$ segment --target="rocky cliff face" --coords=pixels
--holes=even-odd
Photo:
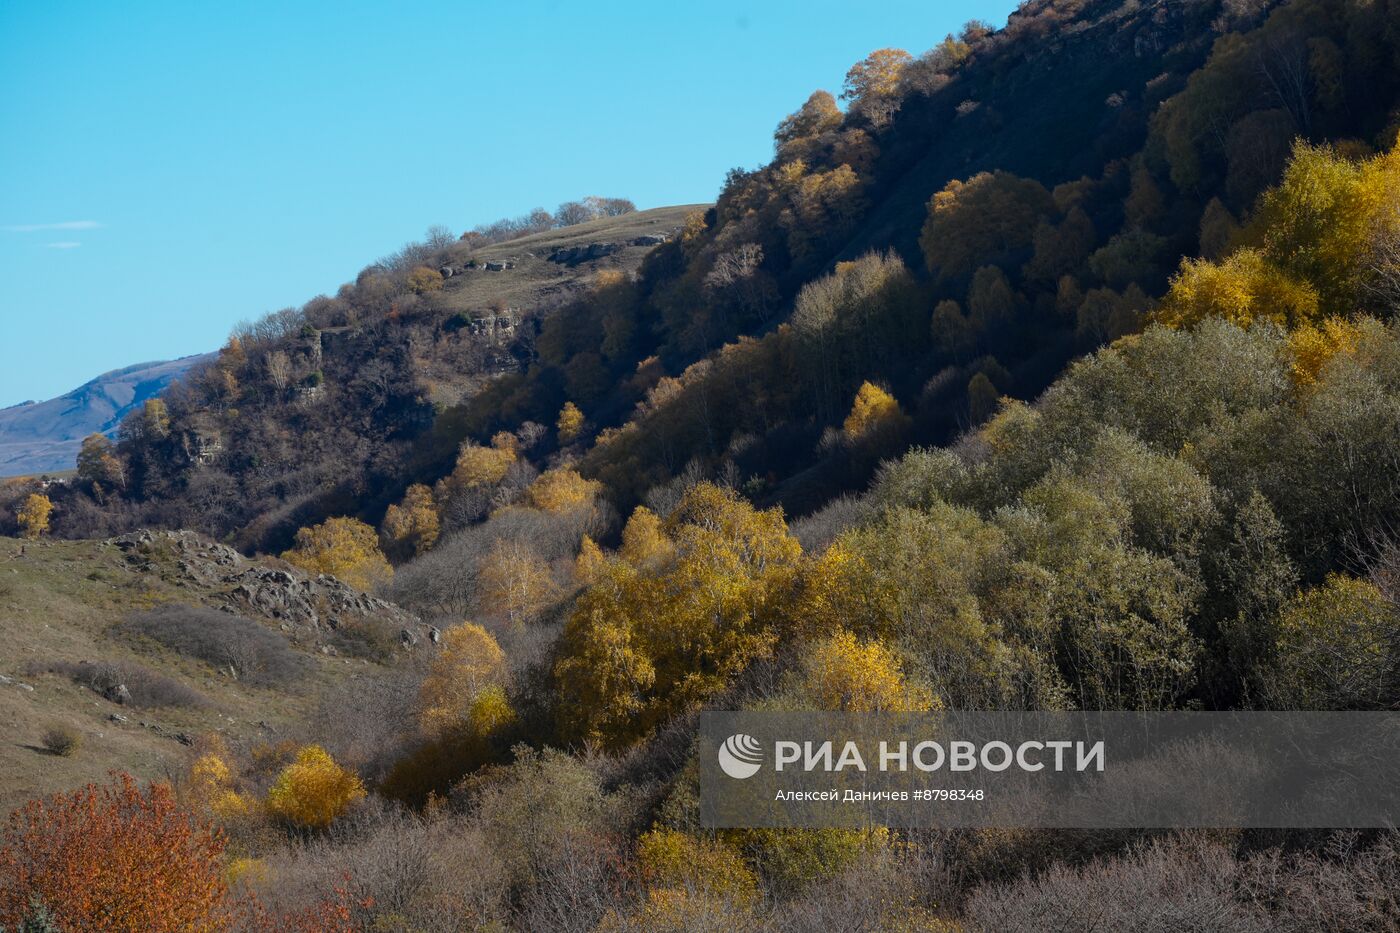
[[[142,530],[108,540],[106,544],[121,550],[136,571],[175,577],[168,582],[186,585],[209,594],[206,601],[242,615],[271,620],[298,642],[322,643],[324,649],[332,649],[335,634],[358,627],[390,633],[405,647],[438,640],[439,630],[423,623],[417,616],[383,599],[356,590],[334,577],[322,574],[314,577],[287,566],[276,567],[243,558],[236,550],[187,531],[156,531]]]

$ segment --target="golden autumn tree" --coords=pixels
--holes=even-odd
[[[502,539],[481,560],[478,567],[478,603],[484,613],[503,616],[514,626],[532,620],[558,597],[559,592],[548,567],[532,548],[522,542]]]
[[[957,280],[970,275],[978,268],[989,265],[1005,265],[1032,246],[1040,221],[1054,215],[1055,207],[1053,196],[1039,182],[1002,171],[980,173],[964,181],[952,180],[930,200],[920,242],[929,270],[941,281]]]
[[[0,841],[0,925],[17,930],[35,903],[47,908],[55,928],[67,930],[104,930],[149,933],[226,929],[230,924],[227,886],[223,878],[223,838],[180,808],[168,784],[154,784],[143,790],[131,776],[119,773],[111,785],[90,784],[77,790],[28,803],[12,813]]]
[[[820,90],[813,93],[799,110],[782,120],[774,133],[775,146],[781,155],[785,148],[796,142],[818,136],[839,127],[843,116],[832,95],[828,91]]]
[[[735,847],[719,839],[702,839],[673,829],[657,828],[644,833],[637,841],[637,859],[644,883],[651,889],[696,890],[745,903],[753,903],[759,895],[758,879]]]
[[[356,519],[340,517],[329,519],[321,524],[301,529],[297,532],[294,547],[281,555],[284,560],[311,574],[329,574],[356,588],[367,591],[385,583],[392,577],[393,571],[379,548],[378,537],[372,527]]]
[[[898,434],[909,427],[911,421],[903,412],[895,398],[884,389],[867,381],[862,384],[854,400],[851,410],[843,424],[843,433],[848,441],[856,441],[872,436]]]
[[[530,505],[543,511],[555,513],[566,513],[591,507],[595,499],[602,490],[602,483],[586,479],[572,469],[553,469],[541,474],[526,491],[526,498]]]
[[[632,566],[617,560],[602,565],[598,578],[578,599],[566,625],[563,650],[553,673],[565,702],[559,706],[566,730],[584,739],[621,746],[637,736],[638,718],[646,708],[658,675],[648,645],[644,642],[635,619],[647,610],[651,591]]]
[[[409,273],[407,282],[409,289],[415,293],[420,294],[442,290],[444,283],[443,276],[439,271],[425,266],[418,266]]]
[[[191,763],[183,788],[183,797],[198,812],[209,816],[226,826],[231,823],[248,817],[259,809],[255,799],[240,793],[236,787],[236,774],[229,764],[230,754],[222,739],[215,735],[200,739],[200,751]]]
[[[1268,321],[1286,327],[1293,327],[1314,319],[1319,311],[1319,296],[1311,285],[1290,276],[1267,260],[1261,250],[1240,249],[1221,262],[1186,259],[1175,276],[1155,316],[1159,322],[1172,327],[1189,327],[1208,317],[1221,317],[1245,328],[1258,321]]]
[[[850,102],[851,109],[864,115],[877,127],[886,123],[897,108],[900,77],[913,58],[906,50],[892,48],[884,48],[875,51],[849,69],[844,80],[842,98]]]
[[[430,678],[438,678],[436,685],[425,682],[420,701],[420,713],[426,740],[397,762],[379,787],[379,792],[390,798],[421,805],[433,794],[445,794],[468,773],[498,759],[505,751],[505,737],[518,720],[503,686],[504,671],[492,673],[490,651],[473,635],[474,646],[464,646],[464,651],[482,650],[474,656],[444,667],[435,664]],[[463,683],[452,681],[452,668],[466,672]]]
[[[674,551],[674,546],[665,533],[661,519],[646,506],[637,506],[623,529],[620,555],[622,559],[639,568],[661,563],[669,558]]]
[[[579,551],[575,559],[573,573],[575,581],[581,585],[589,585],[596,581],[607,559],[595,541],[589,535],[584,535],[580,544]]]
[[[469,441],[462,444],[452,473],[440,483],[439,494],[443,497],[474,487],[492,486],[502,481],[512,464],[516,463],[517,457],[515,449],[509,446],[482,446]]]
[[[111,441],[105,436],[99,433],[94,433],[83,439],[77,459],[77,471],[80,479],[93,483],[120,488],[125,487],[126,477],[125,465],[117,456]]]
[[[1273,658],[1260,674],[1260,691],[1274,708],[1322,710],[1389,709],[1400,668],[1393,650],[1400,633],[1400,612],[1371,582],[1333,573],[1319,586],[1296,594],[1282,609],[1272,626],[1274,645]]]
[[[1318,294],[1321,314],[1346,315],[1356,310],[1376,236],[1400,229],[1400,147],[1369,158],[1353,159],[1339,149],[1297,141],[1280,183],[1263,194],[1250,230],[1271,264],[1292,278],[1308,283]]]
[[[31,540],[35,540],[48,530],[53,504],[47,496],[31,492],[23,501],[16,512],[16,516],[22,537]]]
[[[503,687],[492,683],[482,689],[468,702],[464,717],[440,733],[429,735],[425,741],[394,765],[378,789],[383,796],[421,806],[433,794],[444,795],[466,775],[487,764],[500,760],[506,751],[504,737],[518,720]]]
[[[840,710],[854,712],[905,712],[929,710],[935,703],[928,689],[906,683],[899,658],[877,640],[862,641],[849,631],[842,629],[808,646],[793,685],[800,699],[821,710]]]
[[[365,790],[358,776],[341,766],[320,746],[310,744],[299,751],[295,760],[280,772],[266,797],[269,813],[297,827],[318,829],[327,827],[351,805],[365,796]]]
[[[169,434],[170,428],[170,418],[168,408],[165,402],[159,398],[152,398],[144,402],[141,421],[141,430],[144,437],[158,440],[166,438]]]
[[[791,206],[792,219],[786,223],[789,247],[795,257],[810,258],[816,255],[821,245],[849,230],[867,205],[864,183],[851,167],[843,163],[830,170],[807,173],[807,167],[800,159],[780,167],[785,179],[782,185]]]
[[[1289,346],[1293,359],[1290,376],[1295,385],[1302,387],[1316,384],[1325,366],[1336,356],[1355,353],[1363,335],[1363,324],[1333,317],[1316,324],[1306,323],[1289,334]],[[1366,319],[1372,326],[1377,323],[1372,319]]]
[[[558,438],[561,445],[571,443],[579,437],[582,431],[585,419],[580,409],[571,401],[566,401],[559,414],[556,423]]]
[[[480,625],[467,622],[443,632],[441,647],[430,663],[429,670],[419,689],[419,723],[424,732],[430,735],[439,735],[469,720],[473,703],[481,692],[491,686],[498,686],[506,677],[505,656],[495,638]]]
[[[555,677],[562,693],[566,732],[616,749],[625,746],[677,711],[716,693],[752,662],[771,653],[776,641],[776,626],[794,582],[801,553],[779,510],[759,511],[732,491],[704,483],[691,488],[663,527],[667,538],[674,543],[674,554],[658,566],[639,570],[623,560],[608,563],[597,582],[580,597],[566,626]]]
[[[385,550],[401,559],[419,555],[433,546],[440,534],[440,525],[431,490],[424,484],[414,484],[408,488],[402,501],[396,505],[390,505],[381,524],[381,535],[385,543]]]
[[[1368,158],[1355,159],[1331,147],[1297,142],[1280,183],[1262,195],[1253,220],[1238,238],[1246,246],[1217,261],[1185,259],[1156,315],[1167,326],[1189,326],[1208,316],[1221,317],[1243,326],[1267,320],[1289,329],[1355,313],[1365,295],[1375,289],[1384,261],[1382,246],[1400,235],[1400,148]]]

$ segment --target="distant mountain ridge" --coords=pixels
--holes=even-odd
[[[93,433],[114,434],[126,413],[156,395],[194,366],[210,358],[213,354],[198,354],[171,361],[144,362],[107,372],[65,394],[43,402],[26,402],[0,410],[0,477],[69,470],[73,468],[82,439]]]

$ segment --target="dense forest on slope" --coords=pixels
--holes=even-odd
[[[367,488],[259,501],[253,533],[221,525],[258,464],[237,467],[238,444],[159,472],[168,495],[139,473],[197,417],[233,424],[271,357],[323,330],[305,311],[263,325],[284,330],[233,342],[197,384],[146,410],[116,448],[90,448],[78,483],[47,496],[19,489],[15,522],[32,539],[66,521],[170,515],[271,548],[306,575],[332,574],[391,599],[434,628],[433,647],[357,674],[374,705],[251,744],[203,740],[174,782],[189,813],[221,827],[243,891],[263,892],[279,911],[321,910],[339,877],[347,928],[644,930],[741,929],[1159,929],[1165,916],[1187,929],[1393,930],[1400,924],[1395,833],[705,830],[699,824],[693,717],[698,709],[995,710],[1396,709],[1400,702],[1400,164],[1394,94],[1400,10],[1383,1],[1296,0],[1286,4],[1028,2],[1000,32],[974,24],[917,59],[882,49],[851,69],[845,113],[819,93],[779,126],[772,165],[731,175],[714,207],[695,211],[634,270],[601,269],[540,322],[525,366],[490,377],[424,416]],[[350,380],[421,305],[387,296],[345,331],[365,355],[333,378]],[[401,266],[405,283],[433,281],[421,254]],[[27,909],[0,885],[0,922]]]
[[[126,464],[119,483],[102,483],[103,510],[75,496],[53,518],[56,531],[74,535],[141,522],[194,526],[247,548],[281,549],[298,527],[340,512],[378,523],[390,495],[448,474],[459,442],[524,430],[535,468],[575,458],[624,511],[684,472],[736,476],[750,498],[800,515],[868,481],[878,460],[911,443],[941,443],[990,416],[1000,395],[1031,399],[1076,355],[1141,327],[1183,255],[1219,256],[1248,222],[1258,193],[1278,178],[1294,138],[1333,142],[1352,156],[1387,146],[1394,134],[1394,28],[1387,3],[1116,3],[1024,3],[1002,31],[973,24],[918,58],[884,49],[854,67],[845,85],[846,110],[820,91],[777,128],[775,160],[760,169],[732,171],[713,209],[694,212],[678,235],[621,276],[589,276],[521,304],[531,332],[470,360],[442,349],[458,315],[485,319],[491,307],[456,307],[426,274],[472,253],[442,236],[369,269],[336,297],[272,317],[230,344],[221,360],[168,396],[172,432],[152,439],[136,424],[115,455]],[[857,442],[839,434],[857,391],[867,381],[890,393],[910,419],[906,428]],[[549,432],[566,402],[586,418],[577,436]],[[319,374],[335,403],[305,414]],[[307,363],[279,377],[282,357]]]

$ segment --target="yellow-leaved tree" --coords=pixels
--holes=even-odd
[[[755,902],[759,892],[758,880],[735,847],[721,840],[699,838],[673,829],[657,828],[644,833],[637,841],[637,857],[643,880],[649,889],[695,891],[721,896],[748,904]]]
[[[408,285],[411,291],[420,294],[441,290],[444,284],[443,275],[438,271],[425,266],[420,266],[412,269],[408,276]]]
[[[385,550],[397,559],[406,559],[418,555],[431,548],[440,535],[440,525],[431,490],[424,484],[414,484],[408,488],[400,504],[388,506],[381,527],[381,535],[385,544]]]
[[[877,639],[862,641],[849,631],[841,629],[809,646],[804,653],[799,671],[795,675],[792,686],[800,700],[820,710],[838,710],[854,712],[907,712],[928,710],[936,704],[927,688],[907,683],[899,659]]]
[[[575,559],[573,571],[575,582],[585,586],[590,585],[596,581],[607,559],[595,541],[589,535],[584,535],[581,541],[578,554]]]
[[[894,48],[884,48],[875,51],[852,67],[845,76],[842,98],[848,100],[852,109],[865,116],[876,126],[886,124],[897,108],[900,76],[913,59],[907,51]]]
[[[674,545],[667,537],[659,517],[645,506],[637,506],[623,530],[620,557],[637,568],[656,565],[668,559],[674,553]]]
[[[51,500],[42,494],[30,493],[23,501],[15,514],[20,528],[21,536],[34,541],[49,529],[50,517],[53,507]]]
[[[79,478],[92,483],[120,488],[125,487],[126,477],[125,465],[116,454],[115,448],[107,437],[99,433],[95,433],[84,438],[77,459],[77,470]]]
[[[776,627],[795,579],[802,550],[777,510],[759,511],[731,491],[704,482],[690,489],[664,525],[665,536],[674,544],[674,553],[659,565],[640,570],[624,560],[608,562],[596,583],[580,597],[568,622],[554,675],[563,701],[560,706],[564,730],[573,737],[613,748],[624,747],[676,712],[719,691],[754,660],[769,655],[776,642]]]
[[[507,472],[518,457],[513,446],[482,446],[469,441],[463,444],[459,452],[453,472],[439,483],[439,496],[444,499],[456,493],[475,487],[493,486],[505,478]]]
[[[393,571],[379,547],[378,538],[373,528],[357,519],[339,517],[329,519],[321,524],[301,529],[297,532],[294,547],[281,555],[283,559],[311,574],[330,574],[359,589],[368,591],[391,580]]]
[[[878,386],[867,381],[863,383],[856,395],[851,410],[843,424],[843,432],[848,441],[853,441],[880,436],[896,435],[909,427],[910,419],[904,414],[897,401],[890,393]]]
[[[185,785],[188,798],[197,811],[206,813],[225,826],[248,817],[258,810],[256,799],[240,794],[236,787],[235,773],[228,763],[230,756],[227,748],[220,737],[215,736],[202,739],[204,749],[191,764]]]
[[[1336,356],[1355,353],[1367,327],[1380,328],[1379,323],[1370,318],[1355,322],[1340,318],[1329,318],[1317,324],[1305,323],[1289,334],[1289,347],[1294,360],[1289,374],[1295,384],[1301,387],[1315,385],[1324,367]]]
[[[419,722],[424,732],[430,735],[440,735],[470,720],[473,703],[481,692],[491,686],[499,686],[506,677],[505,656],[494,637],[480,625],[467,622],[444,631],[441,646],[431,661],[428,673],[419,689]]]
[[[556,424],[560,445],[571,443],[578,438],[583,428],[585,419],[580,409],[571,401],[566,401],[559,414]]]
[[[558,597],[559,591],[547,565],[529,546],[519,541],[502,539],[482,558],[478,566],[478,605],[484,613],[504,616],[512,625],[519,625],[532,620]]]
[[[445,794],[465,775],[506,755],[510,728],[516,723],[516,715],[502,685],[488,669],[490,665],[489,651],[479,643],[472,650],[482,649],[483,653],[473,658],[461,659],[441,667],[435,664],[433,677],[442,676],[436,686],[425,683],[421,701],[432,705],[421,710],[426,741],[396,763],[378,789],[385,796],[417,805],[423,803],[433,794]],[[449,681],[453,670],[470,669],[467,680],[476,684],[475,693]]]
[[[546,512],[565,513],[592,507],[595,499],[602,490],[602,483],[586,479],[572,469],[555,469],[544,472],[527,489],[527,501],[534,507]]]
[[[144,405],[140,424],[143,436],[157,440],[163,439],[169,435],[170,425],[170,419],[168,408],[163,400],[159,398],[147,399]]]
[[[1221,317],[1245,327],[1263,319],[1291,329],[1355,313],[1367,297],[1394,299],[1387,285],[1397,269],[1395,244],[1400,242],[1400,147],[1369,158],[1354,158],[1330,146],[1321,146],[1297,142],[1281,182],[1261,195],[1254,219],[1238,239],[1245,245],[1221,261],[1185,260],[1156,314],[1158,320],[1169,326],[1189,326],[1208,316]]]
[[[358,776],[341,766],[320,746],[310,744],[299,751],[295,760],[280,772],[266,797],[269,813],[298,827],[319,829],[327,827],[351,805],[365,796],[365,790]]]
[[[1240,249],[1221,262],[1188,259],[1184,261],[1158,311],[1157,319],[1168,326],[1187,327],[1209,317],[1221,317],[1246,327],[1258,321],[1267,321],[1287,327],[1297,326],[1313,319],[1318,314],[1319,296],[1312,286],[1289,275],[1269,262],[1263,253],[1256,249]]]

